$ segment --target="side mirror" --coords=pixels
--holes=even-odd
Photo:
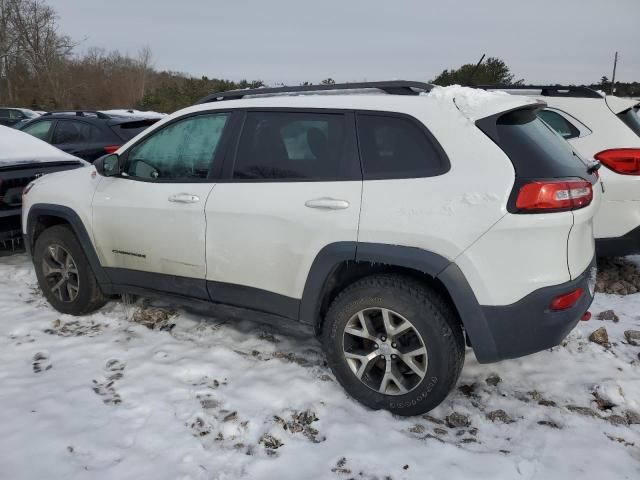
[[[94,162],[94,166],[97,172],[102,176],[109,177],[118,175],[121,173],[120,166],[120,160],[118,154],[110,154],[99,158]]]

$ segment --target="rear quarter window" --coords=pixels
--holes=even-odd
[[[363,171],[364,180],[432,177],[446,173],[450,167],[449,161],[444,151],[434,138],[418,120],[403,116],[360,113],[357,117],[357,128]]]
[[[618,114],[617,116],[632,130],[640,137],[640,107],[634,107]]]
[[[511,160],[517,177],[524,178],[557,178],[576,177],[592,180],[591,176],[587,172],[587,164],[572,148],[569,143],[544,122],[538,118],[534,109],[527,108],[517,110],[477,121],[477,126],[495,141]]]
[[[128,122],[121,123],[111,126],[112,130],[116,133],[117,136],[126,142],[130,140],[154,124],[159,120],[155,119],[150,119],[148,120],[140,120]]]

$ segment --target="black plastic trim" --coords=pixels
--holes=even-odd
[[[640,253],[640,225],[621,237],[598,238],[595,239],[596,252],[598,256],[606,257],[623,256]]]
[[[248,286],[212,281],[206,281],[206,285],[210,300],[215,303],[219,303],[259,311],[284,317],[295,320],[298,320],[300,304],[300,300],[269,291]]]
[[[65,220],[71,227],[82,247],[99,284],[106,286],[111,283],[111,281],[104,268],[101,266],[92,241],[82,221],[76,212],[68,207],[52,204],[33,204],[29,210],[27,221],[27,231],[25,234],[25,244],[28,251],[32,251],[34,243],[33,235],[38,217],[43,216],[50,216],[59,218]]]
[[[539,90],[541,91],[540,95],[550,97],[586,98],[603,98],[603,96],[596,91],[588,87],[582,86],[539,85],[470,85],[470,87],[488,90]]]
[[[505,306],[482,306],[482,311],[487,323],[486,333],[491,335],[495,349],[495,355],[485,356],[485,351],[479,356],[473,336],[471,341],[479,363],[485,363],[524,356],[556,346],[568,335],[591,305],[593,298],[589,290],[591,275],[595,275],[595,256],[590,265],[582,274],[572,281],[539,289],[526,296],[513,304]],[[551,301],[558,296],[572,291],[580,287],[585,291],[579,301],[571,308],[560,311],[552,311],[550,307]]]
[[[200,279],[143,271],[128,269],[109,267],[103,267],[112,282],[110,294],[131,292],[129,287],[133,287],[150,290],[158,292],[165,292],[181,296],[205,300],[209,300],[206,283],[205,279]]]
[[[433,85],[422,82],[398,80],[386,81],[331,84],[272,87],[264,87],[252,89],[246,89],[232,90],[214,93],[199,100],[196,104],[200,104],[226,100],[235,100],[244,98],[245,96],[258,95],[273,95],[289,93],[298,93],[324,91],[349,90],[370,89],[378,89],[388,94],[403,95],[418,95],[420,91],[429,92],[433,87]]]

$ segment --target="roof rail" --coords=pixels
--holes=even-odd
[[[368,82],[314,85],[290,86],[247,89],[233,90],[213,93],[199,100],[196,104],[201,104],[219,101],[241,99],[246,96],[261,95],[272,95],[293,93],[345,90],[378,89],[388,94],[401,95],[417,95],[421,92],[429,92],[434,86],[423,82],[396,80],[398,81],[386,81]]]
[[[469,85],[470,87],[488,90],[540,90],[542,96],[555,97],[593,98],[602,98],[602,95],[596,91],[588,87],[580,86],[538,85]]]
[[[94,116],[101,119],[109,119],[113,118],[109,115],[99,111],[89,110],[65,110],[63,111],[53,111],[47,112],[42,116],[49,115],[61,114],[66,115],[72,115],[81,117],[85,117]]]

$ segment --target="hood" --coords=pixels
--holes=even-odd
[[[23,164],[38,163],[61,162],[80,162],[86,165],[86,162],[76,157],[66,153],[24,132],[14,129],[8,127],[0,126],[0,167],[13,166]]]
[[[497,114],[528,106],[545,106],[545,103],[530,97],[519,95],[512,95],[503,91],[489,91],[456,85],[445,87],[434,87],[427,95],[437,98],[449,99],[453,101],[458,109],[468,118],[473,121],[488,117]]]

